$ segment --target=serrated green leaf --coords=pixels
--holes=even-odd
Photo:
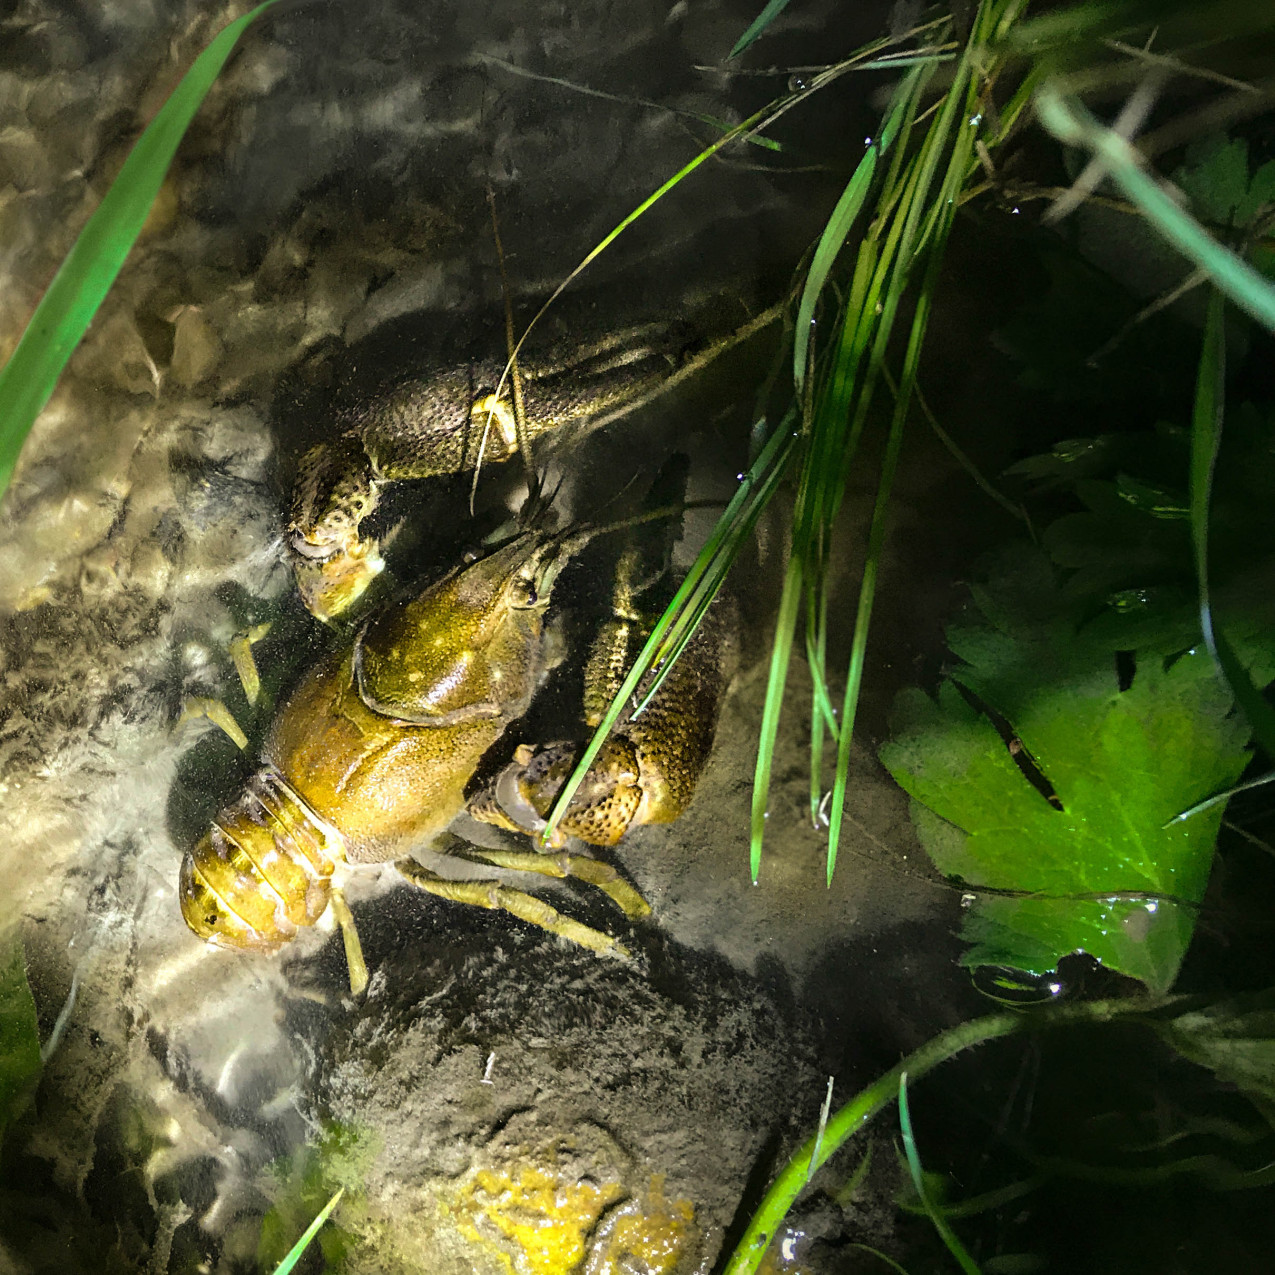
[[[1190,198],[1197,214],[1201,219],[1214,225],[1248,228],[1275,203],[1275,161],[1266,162],[1250,175],[1247,143],[1241,139],[1228,139],[1215,136],[1201,141],[1188,148],[1182,166],[1174,175],[1174,181]]]
[[[1202,647],[1170,660],[1148,651],[1138,659],[1131,686],[1121,691],[1115,653],[1078,626],[1064,596],[1054,587],[1054,621],[1032,618],[1050,603],[1038,571],[1026,568],[984,587],[978,600],[997,625],[956,629],[948,637],[962,662],[934,699],[912,690],[899,698],[892,723],[894,738],[881,752],[882,761],[919,806],[916,821],[921,840],[940,871],[997,894],[982,894],[966,915],[967,963],[1008,965],[1041,975],[1078,949],[1161,992],[1171,986],[1194,926],[1195,910],[1207,884],[1221,812],[1220,806],[1166,829],[1176,813],[1234,782],[1248,761],[1247,732]],[[1058,810],[1026,775],[995,724],[964,695],[957,684],[1000,717],[1061,804]],[[1013,615],[1008,596],[1023,586],[1027,619]]]
[[[1102,124],[1074,93],[1065,90],[1060,82],[1047,79],[1036,91],[1035,104],[1038,121],[1064,144],[1086,147],[1098,158],[1111,181],[1132,201],[1165,243],[1171,246],[1226,295],[1229,300],[1267,329],[1275,331],[1275,287],[1181,207],[1158,179],[1146,171],[1127,139]]]
[[[1150,1024],[1171,1047],[1188,1059],[1211,1070],[1224,1082],[1236,1085],[1256,1101],[1270,1119],[1275,1112],[1275,988],[1238,997],[1179,1014],[1166,1020],[1148,1020]]]
[[[35,1006],[27,979],[23,946],[16,934],[0,937],[0,1137],[8,1125],[21,1113],[32,1093],[41,1068],[40,1050]]]

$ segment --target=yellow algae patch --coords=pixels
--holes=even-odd
[[[588,1275],[626,1275],[633,1271],[641,1271],[645,1275],[676,1275],[689,1250],[698,1248],[699,1234],[693,1227],[695,1207],[685,1198],[669,1203],[664,1196],[662,1175],[653,1175],[644,1200],[632,1200],[612,1215],[600,1237],[588,1269]]]
[[[625,1194],[617,1182],[567,1181],[543,1166],[525,1163],[503,1170],[478,1169],[458,1199],[459,1230],[484,1246],[498,1251],[510,1271],[520,1275],[566,1275],[577,1270],[587,1254],[590,1239],[604,1210]],[[495,1244],[492,1229],[508,1242],[508,1246]]]

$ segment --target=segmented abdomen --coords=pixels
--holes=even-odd
[[[183,858],[178,891],[184,917],[196,935],[215,945],[272,951],[294,938],[299,928],[314,924],[328,907],[333,871],[345,858],[344,840],[337,830],[318,816],[289,784],[275,767],[267,765],[250,777],[241,796],[218,816],[207,833]]]

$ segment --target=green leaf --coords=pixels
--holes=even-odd
[[[1078,948],[1160,993],[1171,986],[1194,927],[1196,906],[1205,894],[1221,812],[1220,805],[1166,829],[1176,814],[1236,780],[1249,759],[1248,732],[1202,646],[1171,659],[1153,649],[1138,654],[1132,684],[1122,691],[1114,650],[1089,636],[1038,554],[1027,550],[976,596],[987,623],[950,630],[949,645],[962,660],[934,700],[918,690],[904,692],[895,706],[892,741],[881,750],[882,761],[912,798],[921,841],[941,871],[990,892],[977,897],[966,916],[967,965],[1007,965],[1042,975]],[[970,700],[991,708],[1020,752],[1016,757],[993,721]],[[1026,774],[1019,760],[1033,762],[1057,805]]]
[[[21,1112],[30,1098],[41,1068],[40,1050],[35,1006],[27,979],[23,947],[15,934],[5,937],[0,954],[0,1134]]]
[[[1275,1115],[1275,989],[1268,990],[1215,1003],[1204,1008],[1181,1013],[1166,1020],[1150,1019],[1149,1023],[1171,1047],[1188,1059],[1211,1070],[1223,1082],[1237,1086],[1250,1096],[1270,1119]]]
[[[1196,215],[1205,222],[1222,227],[1242,224],[1237,216],[1241,207],[1247,206],[1250,181],[1247,142],[1215,135],[1203,139],[1188,148],[1182,165],[1173,176],[1174,183],[1190,197]]]
[[[1275,203],[1275,161],[1267,161],[1250,175],[1247,141],[1215,135],[1200,140],[1187,148],[1183,164],[1173,175],[1174,183],[1188,195],[1198,216],[1204,221],[1218,226],[1247,229]]]
[[[176,150],[188,126],[246,27],[276,1],[268,0],[223,29],[204,50],[138,140],[99,207],[89,219],[40,302],[11,357],[0,372],[0,496],[6,489],[22,446],[34,422],[48,400],[65,365],[90,324],[141,231]]]

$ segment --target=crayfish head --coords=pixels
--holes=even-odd
[[[345,855],[339,834],[316,818],[274,768],[267,767],[252,776],[239,799],[221,813],[194,848],[184,856],[179,879],[179,895],[184,919],[197,936],[215,946],[273,952],[295,937],[301,927],[316,924],[330,902],[332,874]]]
[[[356,643],[354,666],[358,691],[367,708],[398,721],[443,728],[480,718],[520,716],[541,682],[552,654],[553,640],[544,620],[556,578],[576,549],[575,543],[529,531],[485,557],[460,568],[410,603],[386,612],[369,622]]]

